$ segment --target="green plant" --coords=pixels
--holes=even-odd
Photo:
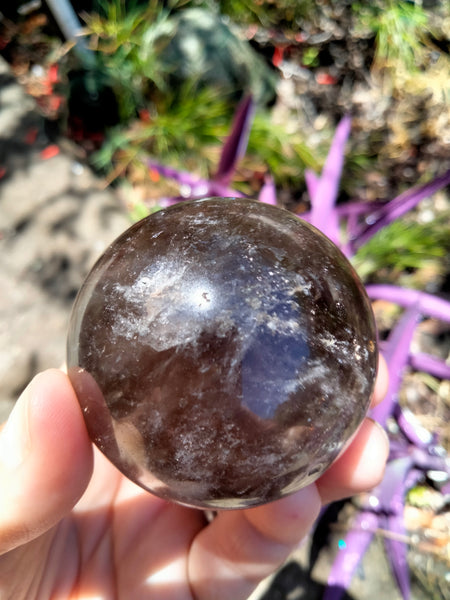
[[[218,3],[213,0],[207,0],[206,4],[210,6],[218,4],[222,13],[231,16],[235,22],[258,23],[265,27],[284,25],[295,28],[299,24],[301,20],[307,18],[311,19],[313,15],[318,13],[320,9],[314,1],[310,0],[297,0],[293,3],[292,0],[263,0],[256,2],[253,0],[220,0]]]
[[[123,0],[116,0],[106,5],[101,13],[85,14],[86,30],[90,48],[95,52],[98,68],[107,74],[109,82],[118,100],[122,120],[127,120],[135,116],[138,108],[146,105],[150,96],[158,91],[167,91],[167,73],[160,57],[162,47],[172,32],[169,20],[170,10],[151,0],[147,6],[126,7]]]
[[[319,161],[312,150],[308,146],[299,132],[289,133],[283,125],[274,123],[269,112],[261,110],[256,112],[249,138],[248,149],[248,154],[251,160],[257,159],[260,164],[265,164],[279,185],[288,185],[298,188],[299,182],[303,180],[303,171],[306,166],[315,169],[319,169]]]
[[[374,66],[378,69],[387,69],[391,71],[401,68],[410,73],[417,71],[424,59],[424,44],[425,36],[429,28],[429,21],[428,14],[419,3],[412,3],[401,0],[378,0],[373,3],[366,4],[354,3],[353,8],[354,13],[359,22],[359,26],[366,27],[376,35],[376,47],[374,61]]]
[[[189,66],[190,54],[185,60],[179,54],[183,41],[191,43],[192,23],[204,32],[205,40],[213,31],[211,27],[217,22],[217,7],[208,2],[189,2],[175,1],[164,7],[153,1],[146,6],[125,6],[124,0],[116,0],[110,4],[105,4],[100,12],[85,17],[90,45],[96,55],[100,70],[107,74],[109,84],[114,91],[120,108],[121,124],[109,133],[101,149],[94,158],[96,166],[110,171],[110,181],[128,172],[150,157],[177,166],[193,167],[205,177],[210,172],[217,156],[236,102],[235,94],[236,76],[234,70],[249,74],[248,86],[254,81],[262,95],[266,95],[274,76],[260,60],[253,57],[251,46],[242,40],[235,40],[231,31],[222,22],[219,42],[208,39],[207,44],[219,43],[223,56],[207,56],[205,66],[206,75],[192,72],[195,65]],[[298,132],[288,133],[283,126],[273,122],[269,111],[261,107],[257,113],[249,144],[249,152],[245,167],[267,166],[279,185],[297,184],[302,179],[301,164],[317,169],[318,163]],[[217,72],[223,73],[223,79],[209,78]],[[250,194],[251,188],[243,181],[243,191]],[[183,80],[179,65],[189,73]],[[195,42],[200,48],[204,40]],[[210,13],[204,7],[212,5]],[[214,29],[214,37],[220,33]],[[200,61],[206,60],[201,53]]]
[[[385,275],[390,272],[390,278],[394,281],[405,272],[417,271],[423,269],[432,269],[434,277],[443,272],[443,263],[450,250],[450,227],[447,214],[443,214],[429,223],[401,220],[393,222],[379,231],[376,235],[360,248],[353,259],[353,263],[361,278],[365,280],[372,278],[382,271]],[[409,276],[409,285],[414,284],[414,278]]]
[[[195,167],[202,173],[206,174],[212,166],[214,158],[214,146],[218,147],[220,139],[225,135],[230,114],[230,108],[226,100],[220,96],[218,91],[206,88],[192,95],[189,82],[182,89],[184,101],[178,102],[176,95],[168,95],[156,100],[144,118],[133,120],[126,129],[120,126],[111,131],[109,137],[100,150],[94,157],[96,167],[108,170],[111,165],[115,167],[114,172],[117,176],[125,173],[128,167],[135,162],[141,163],[149,156],[156,156],[160,160],[186,167],[195,162]]]

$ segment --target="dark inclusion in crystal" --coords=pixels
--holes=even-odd
[[[325,236],[287,211],[250,200],[214,198],[177,204],[141,220],[117,239],[97,262],[80,291],[73,310],[68,341],[68,371],[80,401],[90,436],[103,453],[129,478],[159,496],[197,507],[234,508],[255,505],[279,498],[315,480],[334,459],[365,416],[373,388],[377,359],[375,325],[370,305],[362,285],[346,258]]]

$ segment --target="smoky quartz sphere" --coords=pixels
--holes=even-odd
[[[367,411],[374,383],[377,361],[376,331],[371,306],[360,280],[346,258],[323,234],[288,211],[259,202],[242,199],[213,198],[182,203],[155,213],[132,226],[108,248],[89,274],[74,304],[68,336],[68,371],[79,400],[92,442],[130,479],[158,496],[191,506],[216,509],[248,507],[277,499],[310,483],[325,471],[358,427]]]

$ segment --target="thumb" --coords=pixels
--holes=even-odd
[[[60,521],[71,509],[85,490],[92,473],[93,453],[76,396],[68,378],[63,372],[53,369],[37,375],[21,395],[0,434],[0,553],[10,550],[39,536]]]

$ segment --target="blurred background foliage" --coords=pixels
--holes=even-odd
[[[154,209],[160,196],[177,195],[177,186],[146,167],[149,159],[208,178],[214,170],[239,100],[251,92],[257,104],[246,155],[237,168],[232,185],[242,193],[256,197],[268,173],[274,178],[280,204],[299,213],[310,207],[304,180],[305,169],[321,170],[337,122],[346,112],[352,115],[353,125],[339,199],[386,200],[410,186],[426,181],[449,168],[450,120],[450,5],[443,0],[375,0],[368,2],[333,0],[257,0],[109,0],[72,0],[83,27],[83,41],[90,51],[84,61],[73,50],[73,41],[64,41],[45,3],[37,3],[17,18],[17,6],[28,5],[16,0],[3,9],[1,25],[2,51],[31,93],[37,97],[47,118],[77,143],[85,157],[105,176],[105,183],[117,185],[131,214],[141,216]],[[418,213],[387,229],[358,253],[355,263],[365,279],[375,279],[383,272],[390,280],[401,272],[414,286],[432,286],[436,275],[445,289],[448,278],[448,202],[444,192],[427,207],[426,223]],[[48,90],[48,75],[56,63],[59,73]],[[62,99],[52,109],[51,94]]]

